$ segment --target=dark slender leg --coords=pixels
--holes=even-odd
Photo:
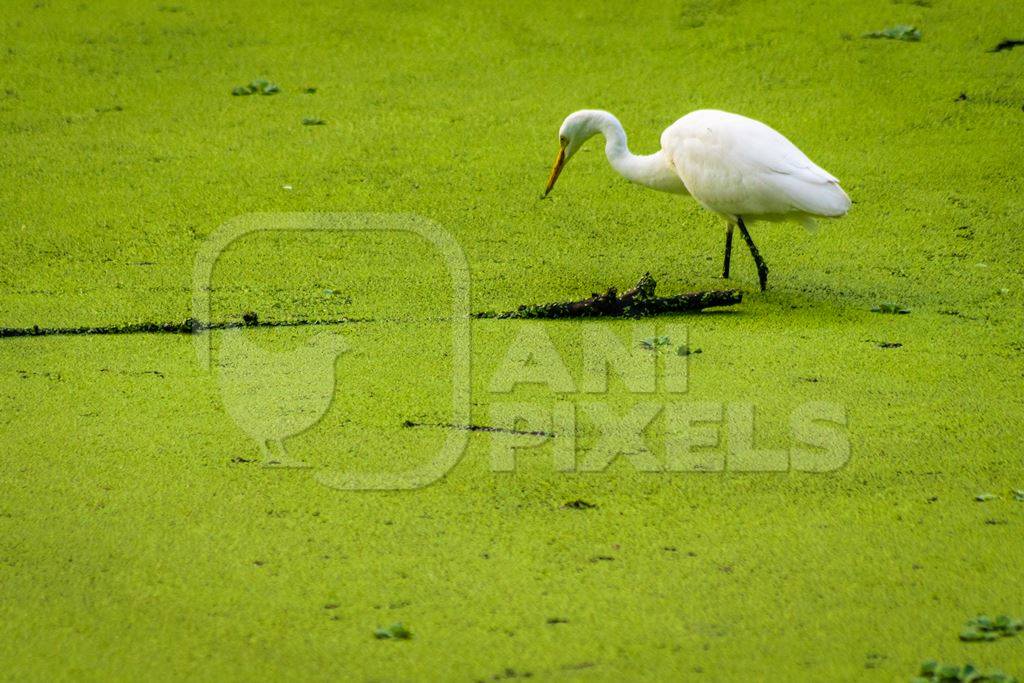
[[[722,279],[729,279],[730,269],[730,265],[732,246],[732,242],[734,226],[731,222],[728,225],[725,244],[725,250]]]
[[[750,235],[741,217],[737,217],[738,226],[745,241],[749,249],[757,267],[761,291],[765,291],[767,287],[767,280],[769,271]]]

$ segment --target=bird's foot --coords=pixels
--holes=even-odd
[[[767,290],[768,270],[767,266],[762,264],[758,266],[758,273],[760,289],[763,293]]]

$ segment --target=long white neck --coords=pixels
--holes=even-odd
[[[632,182],[659,190],[670,192],[679,192],[682,188],[682,183],[661,151],[648,155],[635,155],[629,150],[626,134],[623,127],[616,117],[608,112],[597,110],[590,112],[591,124],[595,132],[600,132],[606,140],[605,150],[608,161],[615,171]]]

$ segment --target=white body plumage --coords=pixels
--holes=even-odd
[[[850,209],[850,200],[836,178],[815,164],[783,135],[761,122],[735,114],[714,110],[697,110],[679,119],[662,132],[660,151],[647,155],[635,155],[629,149],[623,127],[611,113],[599,110],[581,110],[569,115],[560,128],[560,151],[544,194],[550,191],[566,163],[590,137],[600,132],[605,138],[607,160],[618,173],[631,181],[659,191],[690,195],[705,208],[724,217],[731,225],[739,225],[753,254],[755,249],[743,224],[761,220],[777,221],[793,220],[812,230],[817,217],[841,217]],[[755,254],[764,288],[768,272],[759,255]],[[731,249],[731,226],[726,248]],[[723,274],[728,275],[728,253]]]
[[[738,215],[748,220],[783,220],[790,218],[805,224],[814,217],[840,217],[848,211],[851,202],[836,178],[815,164],[785,137],[765,124],[739,115],[713,110],[700,110],[683,117],[666,129],[661,138],[662,150],[691,195],[706,208],[734,221]]]

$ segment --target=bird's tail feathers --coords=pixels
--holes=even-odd
[[[782,189],[788,196],[789,201],[792,207],[800,212],[814,216],[834,218],[845,215],[851,206],[850,198],[836,182],[818,183],[810,183],[802,181],[794,177],[786,177]]]
[[[851,205],[851,201],[849,197],[837,182],[832,182],[827,185],[827,191],[821,194],[816,203],[818,204],[816,213],[821,216],[828,217],[841,217],[847,213]]]

